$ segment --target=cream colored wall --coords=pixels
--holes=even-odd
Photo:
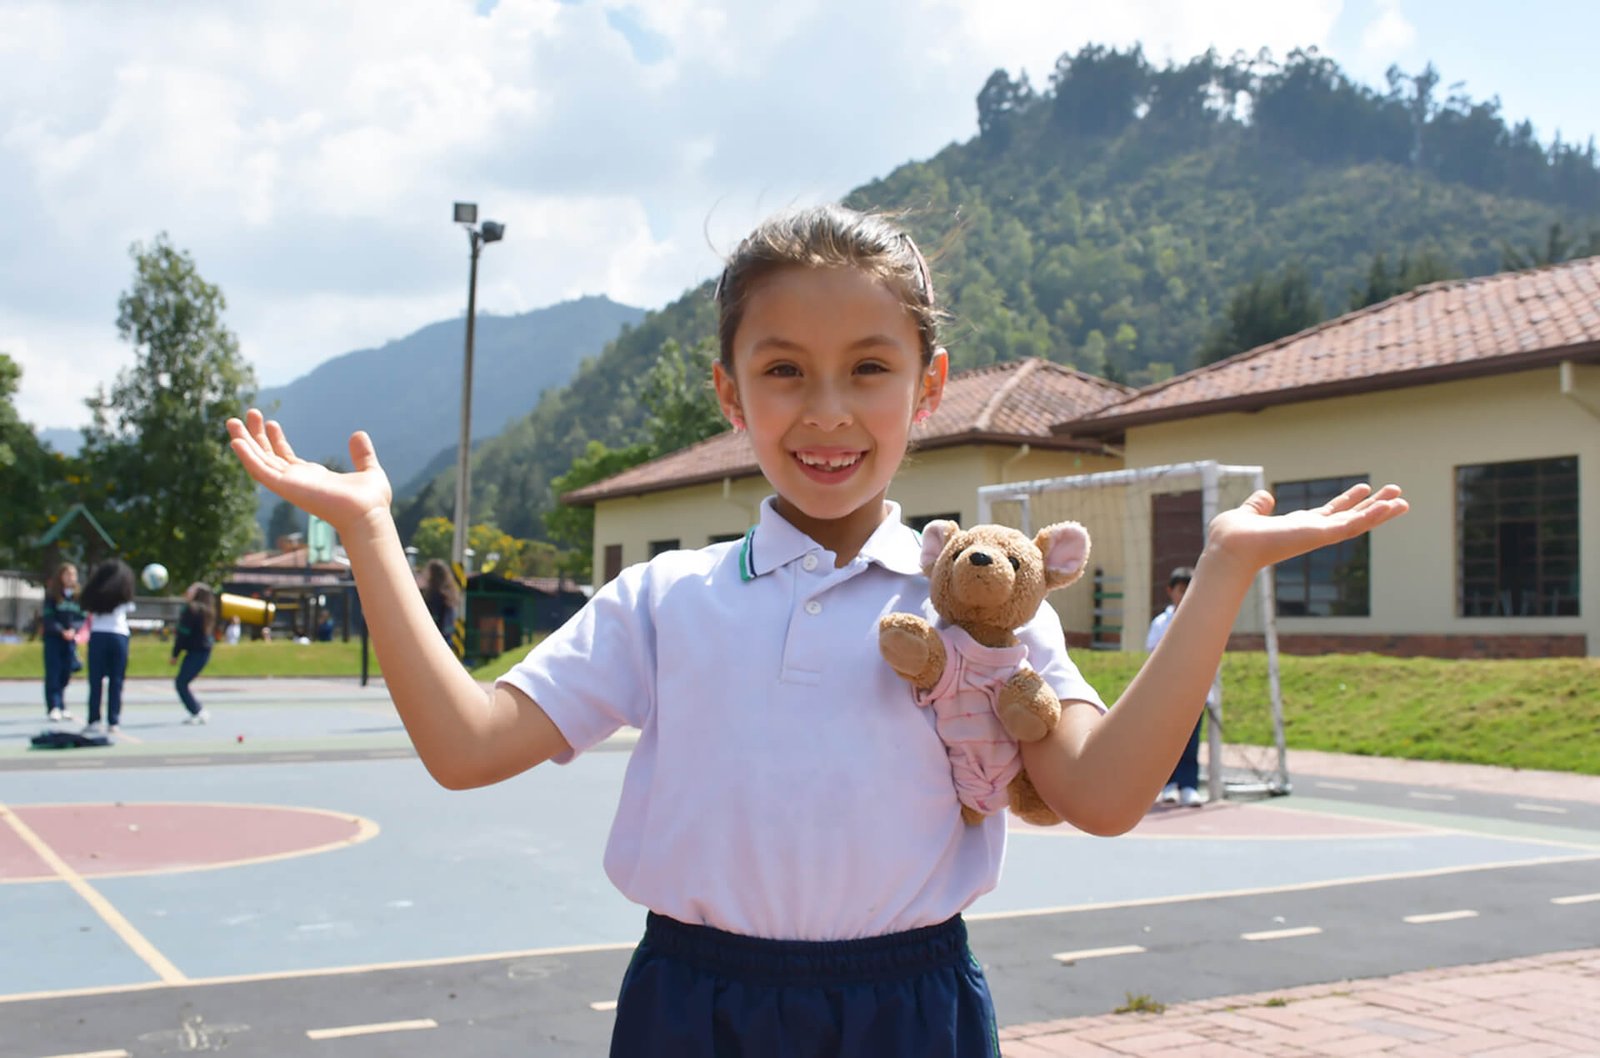
[[[1281,406],[1254,413],[1233,413],[1129,429],[1125,452],[1130,467],[1209,459],[1227,463],[1263,465],[1268,483],[1366,474],[1374,484],[1400,483],[1412,505],[1410,514],[1376,531],[1371,547],[1371,617],[1278,618],[1281,633],[1334,634],[1587,634],[1590,655],[1600,654],[1600,463],[1600,369],[1584,366],[1570,373],[1578,391],[1572,397],[1561,393],[1561,373],[1554,367],[1521,373]],[[1581,550],[1579,617],[1464,618],[1456,616],[1455,503],[1454,470],[1457,466],[1578,455]]]
[[[685,549],[706,546],[711,535],[741,533],[755,522],[761,500],[772,492],[764,477],[755,476],[731,481],[726,489],[719,483],[658,492],[642,496],[602,501],[596,505],[594,540],[595,586],[603,582],[605,549],[609,545],[622,544],[624,566],[648,560],[650,541],[677,539]],[[892,482],[889,498],[899,503],[906,519],[955,512],[963,524],[972,524],[977,518],[976,490],[981,485],[1113,468],[1116,462],[1103,457],[1034,450],[1019,456],[1019,447],[967,445],[918,453],[909,459]]]

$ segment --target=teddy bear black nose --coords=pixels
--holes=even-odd
[[[970,555],[969,560],[973,565],[982,566],[986,566],[992,564],[992,558],[988,553],[975,551]]]

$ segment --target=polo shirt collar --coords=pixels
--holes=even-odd
[[[800,558],[809,552],[822,549],[813,539],[787,521],[775,508],[776,497],[770,496],[762,501],[758,523],[745,534],[739,550],[740,579],[749,581]],[[895,573],[912,575],[921,574],[921,544],[918,534],[901,523],[901,509],[897,503],[888,500],[886,516],[863,545],[859,557],[869,562],[874,562]]]

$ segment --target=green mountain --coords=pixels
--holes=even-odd
[[[347,439],[356,428],[370,433],[387,472],[400,494],[433,459],[453,458],[460,431],[460,399],[465,339],[464,318],[436,322],[378,348],[350,352],[329,360],[285,386],[262,389],[258,405],[280,421],[302,457],[348,464]],[[496,435],[527,411],[544,391],[566,385],[585,357],[592,357],[645,313],[602,297],[587,297],[522,314],[503,316],[479,314],[475,324],[472,432],[474,442]]]
[[[897,211],[932,257],[941,300],[952,316],[946,331],[954,370],[1034,355],[1140,386],[1189,368],[1240,287],[1297,268],[1308,277],[1323,317],[1341,314],[1367,282],[1375,257],[1427,256],[1466,276],[1496,272],[1560,224],[1600,247],[1600,175],[1593,146],[1540,145],[1529,122],[1508,127],[1494,102],[1435,98],[1438,73],[1392,74],[1386,92],[1356,84],[1325,56],[1297,51],[1279,64],[1265,54],[1222,61],[1212,54],[1157,70],[1140,53],[1092,46],[1060,60],[1043,91],[998,70],[978,92],[978,135],[861,187],[845,199],[852,206]],[[690,291],[611,343],[564,388],[547,390],[533,411],[481,446],[474,458],[475,514],[487,511],[513,536],[542,536],[541,514],[554,502],[548,485],[593,438],[614,446],[638,439],[642,417],[634,387],[668,337],[689,346],[716,333],[708,285]],[[402,528],[428,513],[449,514],[450,472],[444,473],[403,513]]]

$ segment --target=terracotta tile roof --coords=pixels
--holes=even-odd
[[[1082,436],[1104,435],[1135,425],[1230,411],[1519,370],[1567,359],[1600,360],[1600,256],[1534,270],[1431,284],[1140,391],[1137,395],[1071,422],[1072,415],[1061,415],[1056,432]]]
[[[1030,444],[1036,447],[1061,448],[1082,447],[1083,441],[1051,433],[1052,424],[1082,415],[1135,393],[1129,388],[1036,357],[973,369],[950,377],[939,411],[913,430],[914,441],[921,450],[973,443]],[[602,500],[721,480],[758,475],[759,470],[746,436],[729,431],[561,496],[567,505],[586,506]]]

